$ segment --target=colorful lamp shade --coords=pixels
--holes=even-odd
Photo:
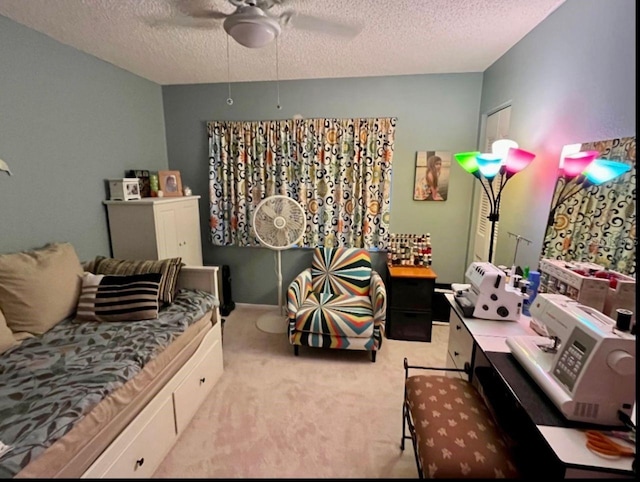
[[[581,151],[576,153],[567,155],[564,158],[563,164],[561,168],[565,178],[570,179],[574,178],[582,173],[587,167],[599,155],[599,151]]]
[[[591,184],[598,185],[605,183],[616,178],[631,170],[631,166],[622,162],[614,161],[606,159],[595,159],[590,163],[582,173]]]
[[[477,177],[476,173],[478,173],[479,169],[476,157],[481,153],[478,151],[473,151],[471,152],[464,152],[455,154],[454,156],[457,161],[466,172],[473,174]]]
[[[499,173],[502,166],[502,159],[499,155],[491,153],[483,153],[476,156],[476,158],[479,170],[483,177],[490,181]]]
[[[509,148],[504,164],[506,167],[507,176],[509,177],[523,170],[532,162],[535,157],[535,154],[529,152],[519,148]]]
[[[503,159],[506,158],[510,149],[513,148],[517,149],[519,147],[516,141],[508,139],[500,139],[493,142],[491,148],[491,152],[496,155]]]

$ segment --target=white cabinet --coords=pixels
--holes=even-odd
[[[189,196],[170,198],[144,198],[139,200],[121,201],[105,201],[108,212],[109,229],[114,258],[122,259],[160,259],[180,257],[185,265],[198,266],[203,265],[198,202],[201,196]]]
[[[463,323],[457,315],[455,309],[452,308],[450,312],[448,350],[447,363],[446,367],[453,368],[463,369],[467,362],[471,368],[473,353],[474,341],[472,336]],[[467,380],[468,376],[461,374]]]

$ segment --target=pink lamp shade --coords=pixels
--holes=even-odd
[[[499,173],[502,166],[502,159],[499,155],[491,153],[481,153],[476,158],[478,166],[480,172],[486,179],[490,181]]]
[[[564,163],[562,167],[563,174],[565,178],[573,178],[581,174],[594,159],[599,155],[599,151],[581,151],[576,153],[567,155],[564,158]]]
[[[507,175],[512,175],[517,173],[521,171],[527,167],[533,160],[535,158],[535,154],[532,153],[519,148],[510,148],[507,154],[505,163]]]
[[[594,159],[586,168],[583,173],[589,182],[594,185],[600,185],[616,178],[631,170],[631,166],[625,163],[606,159]]]

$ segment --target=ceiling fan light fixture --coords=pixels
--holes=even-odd
[[[227,17],[223,23],[224,30],[238,43],[248,48],[260,48],[265,46],[271,42],[280,34],[281,30],[280,24],[275,20],[265,15],[260,17],[252,16],[244,16],[240,14]]]

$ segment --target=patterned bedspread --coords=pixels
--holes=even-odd
[[[159,319],[133,322],[95,322],[75,323],[68,319],[58,324],[44,335],[24,340],[20,346],[0,356],[0,442],[13,448],[0,457],[0,478],[12,477],[53,443],[64,435],[99,402],[142,370],[144,365],[219,302],[215,296],[202,291],[180,290],[173,303],[160,311]]]

